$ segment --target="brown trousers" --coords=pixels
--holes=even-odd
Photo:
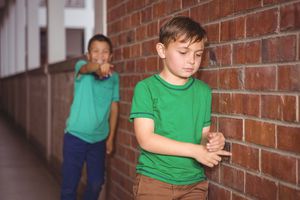
[[[198,183],[187,185],[176,185],[170,184],[163,182],[157,180],[143,175],[137,174],[134,186],[133,187],[133,192],[134,200],[206,200],[208,191],[208,181],[203,181]]]

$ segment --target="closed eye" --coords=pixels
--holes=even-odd
[[[179,51],[179,53],[183,55],[187,53],[188,52]]]

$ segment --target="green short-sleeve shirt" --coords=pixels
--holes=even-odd
[[[158,75],[154,75],[136,84],[135,88],[130,116],[131,121],[135,118],[149,118],[154,120],[155,128],[155,133],[174,140],[196,144],[200,144],[202,135],[202,128],[210,126],[211,120],[211,89],[203,82],[197,79],[190,78],[186,84],[181,86],[172,85],[165,81]],[[201,181],[205,179],[204,171],[202,165],[192,158],[155,154],[141,149],[141,153],[139,158],[139,162],[137,166],[137,173],[142,174],[167,183],[178,185],[186,185]]]
[[[70,111],[70,113],[66,123],[66,127],[65,131],[87,142],[92,143],[98,142],[105,139],[108,135],[109,131],[109,116],[111,103],[115,101],[119,101],[119,78],[118,74],[114,72],[110,78],[103,80],[96,79],[94,75],[90,74],[80,75],[78,73],[81,67],[87,63],[87,62],[83,60],[79,60],[75,66],[74,94],[74,96]]]

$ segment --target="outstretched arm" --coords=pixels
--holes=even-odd
[[[100,69],[100,64],[92,62],[88,62],[88,63],[81,67],[79,71],[80,74],[85,74],[95,72],[99,69]]]
[[[88,62],[88,63],[81,67],[79,71],[79,74],[81,74],[96,73],[99,77],[100,78],[105,77],[112,74],[112,69],[114,66],[112,64],[108,63],[102,63],[92,62]]]
[[[107,154],[111,154],[113,152],[114,142],[114,138],[116,130],[117,123],[118,117],[118,102],[112,102],[111,107],[109,123],[110,125],[110,130],[109,135],[106,142],[106,150]]]
[[[154,122],[152,119],[144,118],[134,118],[134,128],[138,143],[143,149],[150,152],[159,154],[179,156],[186,157],[190,157],[195,159],[199,162],[209,167],[213,167],[213,166],[218,164],[221,160],[221,156],[229,156],[232,154],[226,151],[221,150],[214,152],[210,152],[202,145],[176,141],[162,136],[154,133]]]

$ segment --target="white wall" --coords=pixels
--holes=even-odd
[[[94,32],[94,22],[95,24],[94,15],[94,0],[86,0],[85,4],[85,8],[82,9],[78,8],[65,8],[65,13],[64,18],[65,28],[73,28],[78,29],[76,28],[84,29],[84,37],[85,37],[84,41],[85,49],[87,49],[88,40],[91,38]],[[46,27],[46,8],[44,7],[40,7],[39,12],[39,26],[42,27]]]

